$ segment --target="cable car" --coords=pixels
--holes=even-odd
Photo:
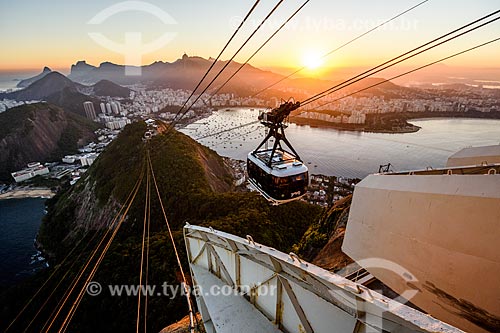
[[[269,128],[269,132],[259,146],[253,151],[248,154],[247,161],[247,170],[249,182],[269,201],[273,204],[277,205],[297,200],[303,197],[306,193],[309,182],[308,168],[302,161],[287,139],[284,131],[287,126],[283,123],[288,117],[291,112],[300,106],[299,102],[292,102],[288,101],[283,103],[278,107],[269,111],[260,113],[259,119],[263,125]],[[267,145],[271,139],[275,139],[272,148],[268,149]],[[284,149],[281,142],[285,143],[289,150]],[[266,148],[262,147],[266,144]]]
[[[145,132],[143,139],[143,141],[147,141],[151,139],[153,135],[153,132],[150,130],[149,130]]]

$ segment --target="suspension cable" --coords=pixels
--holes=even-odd
[[[33,301],[40,293],[48,283],[55,275],[65,262],[69,259],[85,237],[87,236],[88,232],[82,237],[78,241],[72,249],[59,264],[57,264],[54,270],[41,286],[29,300],[10,323],[8,327],[7,327],[5,331],[6,333],[19,318]],[[61,282],[60,280],[54,291]],[[36,319],[36,315],[32,321],[32,323],[35,317]],[[31,325],[28,325],[28,329],[29,327]]]
[[[150,236],[151,214],[151,186],[150,175],[149,171],[147,176],[148,188],[148,206],[147,227],[146,250],[146,258],[145,285],[147,288],[149,281],[149,263],[150,241]],[[147,332],[147,322],[148,300],[148,292],[145,293],[144,312],[144,332]],[[149,157],[149,150],[147,150],[148,155]]]
[[[143,269],[145,250],[146,234],[148,214],[149,186],[149,165],[147,162],[146,171],[146,187],[145,202],[144,209],[143,232],[142,236],[141,259],[140,264],[139,281],[139,288],[142,288]],[[141,304],[141,289],[139,289],[138,298],[137,310],[136,329],[136,333],[139,333],[140,316]]]
[[[268,14],[254,30],[250,35],[245,41],[233,55],[225,64],[208,84],[196,98],[194,102],[183,112],[178,120],[174,118],[169,127],[167,128],[167,132],[171,130],[175,125],[177,123],[182,119],[190,108],[192,108],[199,99],[209,88],[224,71],[231,63],[236,56],[251,39],[260,29],[269,18],[278,8],[282,4],[284,0],[280,0]]]
[[[211,94],[211,98],[217,94],[247,63],[273,38],[289,21],[293,19],[293,17],[311,0],[307,0],[274,32],[249,58],[244,62],[243,62],[237,70],[218,88],[215,92]]]
[[[113,241],[121,226],[126,217],[129,210],[134,201],[139,190],[140,186],[138,186],[133,196],[121,218],[118,222],[111,236],[97,261],[81,289],[79,294],[73,304],[68,314],[65,318],[58,332],[59,333],[65,333],[73,317],[85,294],[87,287],[89,283],[94,277],[100,265]],[[141,183],[144,176],[144,168],[141,174]]]
[[[210,94],[209,100],[215,96],[242,68],[264,47],[285,25],[289,23],[293,18],[310,0],[307,0],[273,33],[246,61],[242,63],[236,71],[218,88],[215,92]],[[180,119],[184,118],[183,117],[196,102],[199,99],[197,99],[192,103],[190,107],[185,110]],[[200,95],[197,97],[199,98],[202,96]]]
[[[184,290],[186,297],[188,305],[189,310],[190,326],[190,333],[194,333],[194,315],[191,297],[190,296],[191,294],[187,284],[186,276],[185,275],[177,248],[168,219],[166,213],[158,186],[155,175],[154,170],[150,156],[148,151],[148,155],[147,153],[151,173],[153,181],[160,204],[164,219],[167,226],[168,231],[169,235],[174,251],[179,269],[181,274],[182,280],[182,286]]]
[[[323,59],[338,51],[379,28],[391,22],[405,14],[431,0],[425,0],[391,18],[372,28],[368,30],[354,38],[350,40],[330,51],[321,56],[320,59]],[[266,87],[254,94],[250,96],[252,98],[288,79],[298,73],[307,68],[307,66],[302,66],[293,72],[284,77],[272,84]]]
[[[38,309],[36,313],[31,320],[28,325],[23,332],[28,332],[28,330],[45,307],[56,291],[62,283],[71,272],[76,265],[79,261],[85,251],[90,248],[92,243],[99,233],[95,232],[84,248],[73,261],[70,267],[66,271],[62,278],[60,278],[56,286],[52,289],[51,293],[47,296],[43,304]],[[84,236],[77,242],[80,243],[86,237]],[[63,263],[59,264],[62,265]]]
[[[403,73],[384,80],[349,94],[328,102],[319,106],[322,107],[348,97],[364,91],[382,84],[401,77],[412,73],[422,69],[438,63],[452,58],[457,56],[471,51],[482,47],[500,40],[500,37],[489,41],[475,46],[456,53],[446,57],[440,59],[419,67]],[[292,117],[297,117],[297,115]]]
[[[365,78],[395,65],[427,51],[450,41],[496,21],[500,19],[500,17],[495,18],[449,38],[436,44],[430,46],[416,53],[410,54],[462,30],[488,18],[500,12],[500,9],[494,12],[443,35],[402,54],[370,69],[347,80],[310,97],[303,101],[300,106],[304,106],[333,92],[346,87],[359,81]]]
[[[239,31],[243,25],[247,20],[251,14],[255,9],[260,1],[261,0],[257,0],[249,11],[239,25],[225,45],[218,55],[212,63],[201,79],[193,90],[190,95],[183,104],[176,114],[174,118],[174,121],[182,111],[188,102],[195,93],[205,79],[213,68],[226,49]]]
[[[499,40],[499,38],[497,38],[484,43],[440,59],[419,67],[401,74],[395,76],[372,85],[364,88],[352,93],[340,97],[334,100],[321,105],[320,104],[320,108],[329,104],[343,99],[374,87],[398,78],[417,71],[435,64],[449,59],[468,52],[479,48],[495,42]],[[213,133],[194,138],[195,140],[199,140],[218,135],[223,133],[228,132],[252,125],[260,122],[258,121],[254,121],[246,123],[234,127]],[[302,111],[297,114],[289,116],[291,119],[296,118],[307,111]]]
[[[301,103],[301,107],[315,101],[333,92],[346,87],[367,77],[415,56],[445,43],[493,22],[500,18],[496,18],[452,37],[417,53],[407,57],[395,63],[391,64],[390,63],[414,52],[437,41],[449,36],[498,13],[500,10],[498,10],[485,16],[466,25],[452,31],[433,40],[400,55],[358,75],[352,78],[334,86],[324,91],[312,96]],[[196,139],[201,139],[213,136],[224,132],[228,132],[242,127],[249,126],[258,122],[251,122],[236,127],[200,137]],[[420,3],[415,6],[407,10],[407,12],[424,3]],[[389,65],[373,73],[373,71],[388,64]],[[201,93],[192,105],[189,107],[193,106],[201,95]],[[399,15],[400,17],[404,12]],[[334,90],[335,88],[339,89]]]
[[[100,241],[91,254],[87,260],[86,264],[81,270],[78,276],[74,278],[72,283],[63,296],[51,314],[48,318],[41,330],[41,331],[45,330],[46,326],[49,325],[46,331],[48,331],[52,325],[61,310],[64,306],[70,296],[71,293],[81,278],[90,262],[91,261],[109,233],[111,229],[115,224],[126,205],[132,196],[136,188],[140,182],[140,177],[130,192],[126,200],[118,212],[113,219],[110,225],[107,229]],[[50,319],[54,316],[53,320],[49,323]],[[55,315],[56,309],[57,313]]]
[[[379,65],[356,76],[308,98],[301,103],[301,107],[326,96],[331,93],[346,87],[383,70],[393,66],[429,50],[466,34],[500,19],[500,17],[498,17],[467,30],[429,47],[414,54],[410,54],[464,29],[488,18],[500,12],[500,10],[496,11],[463,26],[439,37],[418,47],[413,49],[398,56]],[[245,124],[247,125],[238,126],[237,128],[246,126],[251,124]],[[401,58],[404,59],[397,60]]]
[[[59,303],[54,310],[53,315],[51,315],[43,326],[42,331],[48,332],[53,325],[55,321],[58,317],[63,308],[67,302],[73,291],[82,277],[101,246],[104,242],[107,236],[112,230],[117,228],[120,223],[116,224],[120,215],[127,204],[127,201],[125,201],[120,210],[115,216],[110,225],[107,229],[104,235],[92,253],[89,257],[86,263],[78,275],[73,281],[72,285],[67,290],[65,294]],[[129,206],[125,211],[124,216],[125,216],[131,204],[134,200],[143,178],[144,169],[142,170],[140,176],[131,192],[129,194],[127,200],[129,200]],[[49,319],[52,317],[52,320]]]

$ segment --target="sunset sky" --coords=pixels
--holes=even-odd
[[[39,69],[46,65],[54,69],[67,69],[78,60],[84,60],[93,65],[106,61],[123,64],[126,60],[123,54],[112,51],[98,44],[88,34],[94,32],[118,44],[124,43],[126,32],[140,33],[143,43],[151,42],[168,32],[175,33],[171,41],[131,62],[147,64],[157,61],[174,61],[184,53],[205,57],[215,57],[231,35],[240,17],[244,16],[253,4],[254,0],[169,1],[149,0],[144,4],[155,5],[169,15],[167,24],[150,13],[138,11],[120,12],[105,19],[99,24],[88,24],[98,13],[110,6],[121,3],[114,0],[65,1],[61,0],[40,1],[30,0],[9,1],[0,0],[0,27],[1,35],[0,70]],[[325,53],[385,20],[392,17],[416,4],[422,0],[365,0],[347,1],[311,0],[286,28],[277,35],[251,62],[256,67],[299,67],[304,65],[305,58]],[[395,21],[391,26],[378,30],[327,58],[318,67],[331,68],[375,65],[382,61],[399,54],[498,9],[500,4],[497,0],[457,1],[449,0],[431,0]],[[500,20],[490,25],[417,58],[408,64],[422,64],[500,36]],[[277,12],[240,54],[235,60],[244,61],[294,11],[301,5],[303,1],[285,0]],[[500,67],[500,43],[496,43],[448,62],[451,66],[476,67]],[[246,26],[222,58],[227,60],[278,1],[262,0]]]

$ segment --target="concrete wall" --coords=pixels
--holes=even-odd
[[[448,158],[446,167],[466,166],[473,165],[477,165],[481,164],[485,162],[488,164],[500,163],[500,145],[493,145],[495,146],[472,147],[463,149]]]
[[[489,324],[500,318],[500,175],[434,175],[430,176],[414,175],[370,175],[356,186],[342,250],[356,261],[371,258],[380,258],[391,261],[403,267],[407,278],[412,280],[411,285],[402,277],[389,270],[370,266],[367,270],[398,293],[408,290],[417,290],[412,302],[435,317],[469,332],[485,332]],[[476,319],[480,326],[475,324]]]

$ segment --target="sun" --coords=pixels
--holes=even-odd
[[[323,63],[322,55],[318,52],[317,51],[309,50],[304,53],[302,59],[303,66],[310,70],[314,70],[320,67]]]

